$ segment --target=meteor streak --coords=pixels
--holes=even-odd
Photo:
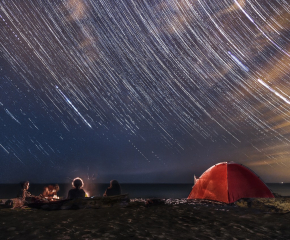
[[[268,89],[276,95],[287,103],[290,104],[290,101],[288,100],[279,93],[264,82],[260,79],[258,79],[259,82]]]
[[[86,120],[78,110],[66,96],[59,88],[58,86],[55,86],[56,88],[65,99],[67,102],[74,110],[82,119],[91,129],[92,127]]]
[[[21,124],[12,114],[13,113],[10,113],[8,109],[5,109],[5,112],[14,120],[18,123]]]
[[[243,64],[240,60],[229,51],[228,52],[228,53],[232,58],[244,71],[249,72],[249,68]]]

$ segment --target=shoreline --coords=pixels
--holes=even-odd
[[[129,193],[130,198],[154,198],[152,197],[161,198],[187,198],[191,192],[193,184],[161,184],[157,183],[151,184],[129,184],[121,183],[122,193]],[[20,189],[20,184],[0,184],[0,198],[7,198],[16,197]],[[89,194],[91,196],[102,196],[105,191],[109,185],[108,183],[95,183],[93,184],[89,183],[85,183],[85,189]],[[279,193],[280,195],[285,196],[290,195],[290,185],[285,183],[286,184],[276,184],[268,186],[271,191],[275,193]],[[35,184],[31,183],[29,190],[33,195],[38,195],[42,193],[45,186],[48,186],[48,184]],[[67,193],[71,188],[71,184],[67,183],[63,184],[59,183],[60,189],[57,196],[63,197],[67,197]]]

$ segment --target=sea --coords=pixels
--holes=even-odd
[[[122,192],[123,194],[128,193],[130,198],[176,198],[187,198],[194,184],[135,184],[121,183]],[[16,197],[20,190],[20,184],[0,184],[0,199],[7,199]],[[98,197],[102,196],[106,189],[110,185],[107,183],[92,183],[84,187],[85,191],[87,192],[90,197]],[[290,196],[290,183],[268,183],[266,184],[273,193],[277,193],[283,196]],[[29,190],[32,194],[37,196],[43,192],[44,187],[54,184],[42,184],[30,183],[30,187]],[[68,191],[72,188],[72,185],[68,183],[59,184],[60,188],[58,196],[66,199]]]

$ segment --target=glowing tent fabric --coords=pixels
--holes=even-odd
[[[236,201],[241,198],[273,198],[273,195],[269,189],[258,176],[249,169],[242,165],[232,162],[224,162],[215,165],[210,168],[204,172],[201,176],[196,182],[191,192],[188,197],[188,199],[205,199],[218,201],[227,203],[231,203]]]

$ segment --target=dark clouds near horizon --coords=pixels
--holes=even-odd
[[[2,0],[0,4],[0,87],[1,91],[0,106],[1,137],[0,141],[1,183],[16,182],[27,179],[33,182],[64,182],[77,176],[97,175],[96,181],[105,182],[115,178],[122,182],[193,182],[193,174],[199,175],[213,164],[224,161],[235,161],[250,167],[267,182],[290,181],[289,167],[290,99],[289,69],[290,59],[290,5],[285,1],[258,1],[224,0],[220,1],[198,0],[155,0],[89,1],[82,0],[32,1]]]

